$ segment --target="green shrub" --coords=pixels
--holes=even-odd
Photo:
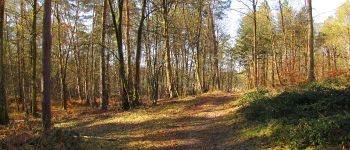
[[[257,100],[261,100],[267,98],[267,96],[266,95],[270,92],[266,89],[264,88],[259,88],[255,91],[247,93],[239,99],[237,105],[242,105],[250,103]]]
[[[266,96],[266,93],[256,91],[246,94],[241,100],[245,102],[249,102],[247,106],[243,107],[240,111],[246,119],[254,122],[259,121],[263,124],[272,120],[277,120],[282,123],[282,127],[275,130],[272,135],[282,143],[288,143],[291,148],[304,149],[310,146],[315,147],[331,145],[337,145],[346,144],[350,147],[350,89],[349,78],[344,78],[337,80],[330,80],[319,83],[304,84],[283,91],[279,94],[270,97]]]

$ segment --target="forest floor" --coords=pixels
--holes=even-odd
[[[72,100],[67,111],[62,111],[59,106],[59,101],[54,101],[52,109],[54,128],[48,135],[42,135],[41,118],[32,118],[24,114],[14,112],[13,105],[10,114],[11,121],[10,125],[0,127],[0,149],[42,149],[48,146],[54,149],[128,149],[206,149],[210,150],[221,149],[308,149],[347,149],[350,145],[350,77],[344,77],[337,80],[331,80],[322,82],[296,86],[288,89],[269,91],[265,89],[260,89],[242,94],[233,94],[221,92],[214,92],[193,96],[168,100],[160,100],[157,105],[146,105],[127,111],[121,111],[116,101],[112,100],[108,111],[103,111],[85,106]]]
[[[262,138],[247,136],[244,134],[247,123],[244,119],[235,114],[240,106],[234,106],[234,101],[239,96],[226,93],[217,92],[217,93],[206,94],[173,100],[166,100],[160,101],[158,105],[147,108],[136,109],[131,111],[118,113],[112,109],[107,112],[91,111],[88,112],[84,111],[54,124],[56,128],[63,128],[73,130],[80,133],[88,149],[255,149],[261,145],[268,135],[268,131],[260,136]]]

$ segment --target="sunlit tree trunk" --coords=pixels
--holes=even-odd
[[[94,35],[96,23],[97,16],[96,13],[96,4],[94,4],[93,11],[93,18],[92,31],[90,37],[90,46],[91,60],[90,75],[88,79],[89,84],[87,96],[88,97],[87,100],[91,108],[97,105],[95,99],[95,46],[95,40]]]
[[[106,59],[105,52],[106,42],[107,20],[107,9],[108,7],[107,0],[104,0],[103,8],[102,25],[102,33],[101,37],[102,37],[101,41],[100,62],[100,84],[101,102],[100,109],[105,110],[107,110],[108,104],[108,97],[106,81]]]
[[[208,9],[209,15],[210,26],[212,42],[213,46],[214,60],[213,69],[214,67],[214,78],[213,76],[214,82],[214,89],[216,90],[220,90],[220,83],[219,70],[219,66],[218,44],[216,37],[215,25],[213,13],[212,5],[209,1],[209,11]]]
[[[169,27],[168,18],[169,9],[168,6],[168,0],[162,0],[162,6],[163,10],[162,14],[163,18],[163,37],[165,44],[165,55],[166,71],[167,89],[169,93],[169,97],[172,98],[177,97],[176,93],[173,86],[172,79],[172,69],[170,53],[171,53],[170,46],[169,35],[169,31],[168,25]]]
[[[254,24],[253,29],[253,68],[254,86],[255,88],[259,86],[258,83],[259,85],[259,79],[258,68],[257,51],[257,14],[256,16],[257,10],[257,0],[252,0],[253,6],[253,20]]]
[[[131,49],[130,34],[130,30],[131,26],[130,21],[130,7],[129,0],[125,0],[125,15],[126,29],[125,38],[126,46],[127,64],[127,69],[126,67],[128,81],[129,89],[128,88],[129,96],[132,96],[132,95],[133,87],[132,89],[133,81],[133,76],[132,59],[133,53]],[[129,97],[130,100],[131,97]]]
[[[308,81],[311,82],[315,81],[315,73],[314,56],[314,29],[313,24],[312,7],[312,0],[307,0],[308,16],[309,20],[308,21],[309,29],[308,33],[309,39],[308,48],[309,46],[309,66]]]

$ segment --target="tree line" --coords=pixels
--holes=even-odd
[[[58,0],[39,2],[35,0],[31,1],[22,1],[12,0],[6,1],[2,0],[4,9],[2,35],[2,54],[4,82],[0,82],[5,88],[4,93],[2,114],[7,114],[8,107],[14,106],[16,111],[23,112],[37,116],[38,110],[42,110],[43,120],[49,120],[51,100],[60,100],[62,110],[68,109],[68,101],[77,99],[83,101],[87,106],[96,107],[107,110],[110,98],[121,100],[121,107],[125,110],[138,106],[142,103],[141,99],[151,99],[154,104],[161,98],[174,98],[179,96],[200,93],[213,89],[222,89],[226,85],[228,90],[231,83],[226,83],[221,77],[231,78],[230,74],[234,69],[220,69],[219,62],[221,56],[219,49],[229,50],[229,36],[215,23],[229,6],[229,1],[211,1],[207,0],[185,1],[164,0],[152,1],[144,0],[140,1],[132,0],[106,0],[94,1],[90,0],[76,1],[69,0],[59,1]],[[9,121],[6,115],[1,122],[5,124]],[[49,127],[51,123],[44,121],[44,128]],[[37,104],[38,98],[42,98],[42,105]],[[42,61],[36,60],[41,57]]]

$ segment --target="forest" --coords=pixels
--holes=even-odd
[[[350,1],[345,1],[334,10],[334,14],[320,22],[313,6],[322,1],[310,0],[297,0],[300,6],[296,6],[295,0],[0,0],[0,149],[340,149],[345,150],[350,148]],[[240,18],[235,23],[228,19],[233,14]],[[237,29],[234,34],[228,30],[233,27]],[[239,4],[242,8],[232,7]]]

